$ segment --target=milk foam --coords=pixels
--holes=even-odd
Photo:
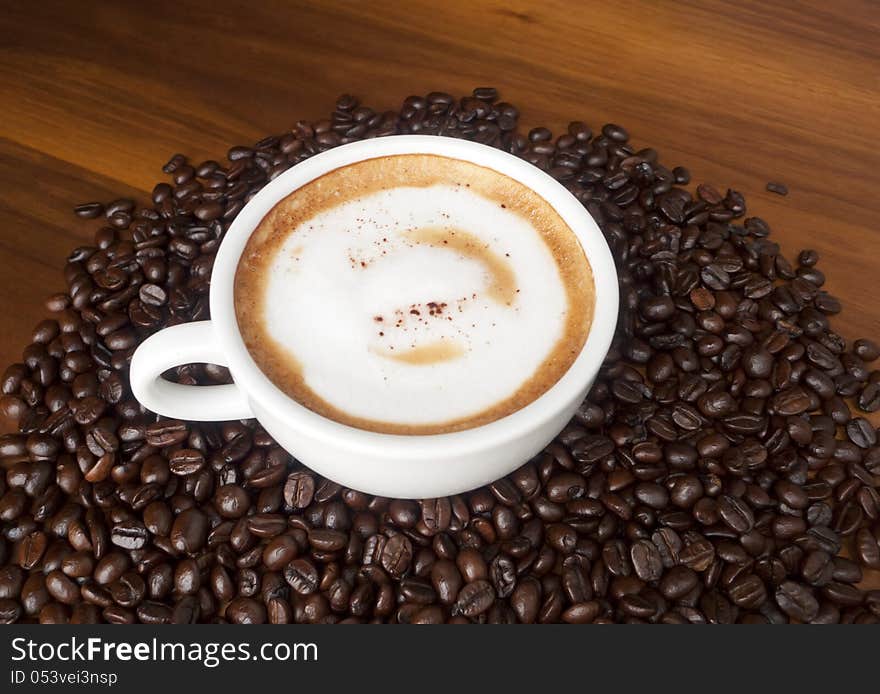
[[[264,329],[297,366],[304,382],[323,401],[353,417],[412,426],[438,424],[475,415],[512,396],[539,369],[562,335],[569,305],[564,282],[551,250],[528,218],[459,184],[443,183],[424,187],[397,187],[339,203],[296,225],[276,248],[267,268],[263,301]]]

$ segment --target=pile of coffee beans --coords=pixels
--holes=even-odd
[[[663,167],[655,150],[634,148],[625,129],[609,123],[596,132],[580,121],[555,138],[546,127],[518,132],[518,110],[487,87],[458,100],[443,92],[409,97],[398,111],[377,112],[344,95],[328,119],[228,151],[228,162],[191,163],[177,154],[163,168],[172,180],[156,185],[149,208],[125,199],[77,207],[79,217],[101,220],[92,245],[73,251],[64,270],[68,291],[46,301],[53,317],[38,324],[20,362],[5,370],[1,411],[18,422],[19,431],[0,442],[0,620],[91,623],[268,622],[693,622],[876,622],[880,617],[880,591],[859,589],[866,569],[880,569],[880,449],[877,430],[858,411],[880,410],[880,371],[870,369],[880,350],[871,340],[848,342],[830,328],[841,302],[826,292],[814,250],[787,261],[762,218],[747,217],[743,195],[704,184],[691,193],[687,169]],[[135,345],[162,326],[207,318],[211,265],[229,222],[267,181],[315,153],[355,140],[400,133],[434,134],[471,139],[514,153],[554,176],[579,199],[602,227],[617,263],[623,307],[617,335],[597,383],[573,420],[545,451],[505,479],[457,497],[409,501],[373,497],[320,478],[292,459],[253,421],[206,424],[160,419],[133,401],[126,377]],[[188,365],[169,375],[183,384],[228,382],[228,372],[212,365]]]

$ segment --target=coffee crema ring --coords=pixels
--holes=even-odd
[[[304,185],[277,203],[255,228],[240,259],[235,280],[236,315],[243,339],[256,364],[277,387],[302,405],[330,419],[362,429],[393,434],[433,434],[469,429],[499,419],[528,405],[555,384],[577,357],[590,329],[594,298],[592,271],[575,234],[546,200],[518,181],[481,165],[434,154],[403,154],[368,159],[332,171]]]

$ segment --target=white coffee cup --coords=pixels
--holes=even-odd
[[[587,394],[610,346],[618,315],[618,281],[612,255],[599,228],[581,204],[556,180],[527,162],[495,148],[458,139],[432,136],[407,135],[372,139],[340,146],[303,161],[268,184],[242,209],[230,227],[214,262],[210,292],[211,320],[171,326],[145,339],[132,357],[130,379],[134,396],[147,408],[166,417],[206,422],[255,418],[276,441],[309,468],[341,484],[367,493],[398,498],[431,498],[462,492],[499,479],[533,457],[560,432]],[[403,154],[432,154],[464,160],[502,173],[533,189],[555,209],[577,237],[591,265],[595,283],[595,310],[586,343],[568,371],[545,393],[520,410],[488,424],[458,432],[427,435],[393,435],[362,430],[330,420],[302,406],[275,386],[254,363],[239,333],[233,302],[233,283],[239,259],[252,232],[275,204],[307,183],[335,169],[367,159]],[[228,366],[235,385],[197,386],[174,384],[160,377],[165,370],[187,363],[210,363]]]

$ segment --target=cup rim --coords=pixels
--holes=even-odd
[[[343,439],[349,451],[395,459],[420,458],[481,450],[521,437],[538,428],[580,398],[601,367],[612,340],[617,322],[619,295],[617,275],[612,254],[599,227],[581,203],[563,185],[537,167],[503,150],[462,139],[428,135],[396,135],[349,143],[315,155],[299,163],[269,182],[243,207],[227,231],[214,262],[209,299],[213,329],[236,385],[245,392],[258,419],[263,410],[295,431],[307,432],[312,438],[337,443]],[[575,234],[592,268],[595,293],[593,319],[583,346],[568,370],[543,394],[519,410],[491,422],[465,430],[431,434],[391,434],[358,429],[323,416],[303,406],[281,390],[260,369],[248,351],[241,336],[234,309],[234,278],[238,263],[248,239],[264,216],[283,198],[313,180],[337,168],[368,159],[404,154],[430,154],[464,160],[508,175],[541,195],[560,215]]]

